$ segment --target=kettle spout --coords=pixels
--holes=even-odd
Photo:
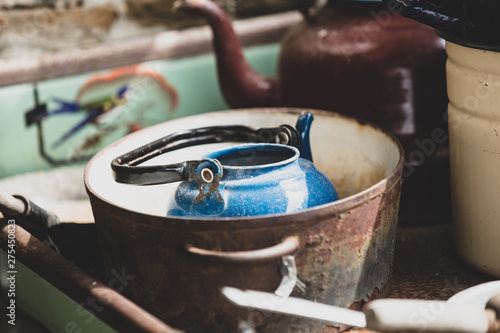
[[[266,77],[254,71],[246,61],[243,55],[241,45],[229,19],[225,12],[218,5],[211,1],[207,0],[179,0],[174,3],[174,10],[188,10],[197,14],[205,18],[212,29],[214,37],[213,42],[217,60],[217,67],[220,87],[226,101],[232,108],[251,107],[278,106],[280,98],[276,79]]]
[[[310,143],[310,135],[311,125],[313,121],[313,113],[306,111],[302,111],[297,121],[296,125],[296,129],[299,134],[301,138],[301,142],[300,153],[301,157],[309,160],[313,163],[312,153]]]

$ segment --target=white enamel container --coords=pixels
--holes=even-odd
[[[477,269],[488,274],[500,277],[500,53],[496,52],[462,46],[448,41],[447,46],[448,59],[447,64],[447,74],[448,94],[450,101],[448,112],[450,140],[450,159],[454,236],[456,248],[463,259]]]

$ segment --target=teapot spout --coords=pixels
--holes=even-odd
[[[205,18],[212,29],[214,37],[213,41],[214,49],[217,59],[217,67],[220,87],[226,101],[232,108],[251,107],[266,107],[278,106],[280,101],[279,92],[276,79],[266,77],[253,70],[247,62],[243,55],[241,45],[229,19],[225,12],[214,2],[207,0],[179,0],[174,3],[174,10],[187,10],[195,13]]]
[[[299,134],[301,138],[300,154],[302,158],[306,159],[313,162],[311,149],[310,142],[310,133],[311,125],[313,121],[313,113],[306,111],[302,111],[297,121],[296,125],[296,129]]]

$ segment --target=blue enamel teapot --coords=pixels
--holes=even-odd
[[[286,124],[278,127],[254,129],[244,126],[216,126],[179,131],[115,158],[111,164],[115,180],[121,183],[141,185],[152,185],[182,181],[176,190],[174,202],[169,203],[167,216],[204,217],[202,218],[257,216],[271,214],[291,213],[338,200],[337,191],[331,180],[313,165],[309,139],[310,128],[313,118],[311,113],[305,112],[300,115],[295,128]],[[139,165],[152,158],[171,151],[191,146],[219,142],[245,142],[245,143],[205,154],[202,159],[166,165],[144,166]]]

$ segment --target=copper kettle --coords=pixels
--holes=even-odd
[[[401,7],[384,5],[381,1],[362,1],[330,0],[323,8],[313,15],[305,15],[304,21],[290,30],[283,38],[277,77],[269,78],[255,72],[245,61],[238,39],[227,16],[216,4],[208,0],[182,0],[177,7],[189,10],[205,17],[214,31],[214,43],[221,89],[226,100],[231,107],[289,106],[315,108],[339,112],[374,123],[387,129],[402,142],[406,152],[405,182],[401,202],[401,217],[404,223],[426,220],[445,221],[449,218],[449,168],[447,142],[427,142],[437,128],[447,131],[445,116],[447,103],[445,73],[446,54],[443,40],[429,27],[397,14]]]

